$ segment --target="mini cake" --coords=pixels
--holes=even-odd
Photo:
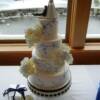
[[[26,31],[26,36],[25,34],[26,40],[26,41],[30,47],[34,45],[34,48],[32,52],[32,57],[30,58],[24,58],[21,62],[20,72],[26,77],[28,81],[28,85],[31,91],[36,94],[42,96],[56,96],[62,94],[68,90],[71,84],[71,76],[69,68],[69,64],[71,64],[73,60],[72,56],[70,53],[70,49],[64,44],[63,44],[61,39],[59,38],[57,30],[58,24],[57,15],[56,10],[54,5],[53,0],[50,0],[48,6],[47,12],[47,16],[45,17],[39,17],[39,19],[40,23],[34,28],[31,28]]]

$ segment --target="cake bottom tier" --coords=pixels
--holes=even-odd
[[[67,70],[66,72],[67,78],[63,79],[65,80],[63,82],[59,77],[59,81],[59,82],[60,83],[56,82],[57,80],[58,82],[58,80],[55,79],[55,81],[56,83],[56,84],[51,83],[53,84],[51,85],[56,88],[52,88],[52,87],[50,89],[50,83],[49,86],[46,81],[48,80],[45,80],[46,83],[46,87],[41,85],[41,87],[36,86],[32,80],[32,83],[29,77],[28,80],[28,86],[32,92],[33,93],[40,96],[51,97],[62,95],[63,93],[67,92],[71,85],[71,75],[70,70]],[[58,83],[59,85],[58,87]],[[48,85],[48,88],[47,86]]]

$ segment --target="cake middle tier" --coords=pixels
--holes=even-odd
[[[33,49],[32,56],[33,58],[37,58],[37,59],[45,61],[43,60],[45,60],[49,62],[51,62],[58,66],[63,66],[64,65],[67,53],[66,50],[63,49],[62,46],[63,45],[61,40],[54,40],[56,41],[51,41],[43,43],[40,43],[36,44],[35,49]]]

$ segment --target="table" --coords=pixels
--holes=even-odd
[[[56,98],[52,98],[49,100],[95,100],[96,95],[100,80],[100,65],[71,65],[70,68],[72,76],[72,85],[70,89],[67,93],[60,97]],[[2,95],[3,90],[7,89],[8,88],[10,84],[23,84],[27,86],[27,82],[26,82],[27,80],[20,74],[19,70],[19,66],[0,66],[0,100],[6,100]],[[38,99],[42,100],[41,98]]]

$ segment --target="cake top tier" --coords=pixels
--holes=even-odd
[[[47,12],[47,16],[46,17],[51,19],[52,18],[57,18],[57,14],[53,0],[49,0]]]
[[[49,2],[47,8],[46,16],[38,16],[39,22],[34,28],[31,28],[27,29],[25,36],[26,40],[27,44],[28,42],[29,47],[30,47],[36,43],[45,42],[51,41],[54,40],[59,39],[59,37],[57,33],[58,33],[58,25],[57,14],[54,4],[53,0],[49,0]]]

